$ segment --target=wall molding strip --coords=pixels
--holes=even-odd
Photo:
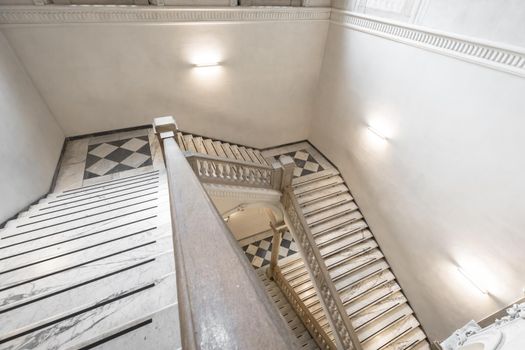
[[[281,7],[258,7],[242,8],[238,7],[193,8],[156,7],[116,6],[0,6],[0,25],[13,24],[19,25],[42,24],[113,23],[173,23],[196,22],[250,22],[273,21],[300,21],[329,20],[331,8]]]
[[[333,9],[330,19],[331,23],[344,26],[355,30],[381,37],[459,59],[522,77],[525,77],[525,49],[518,47],[514,47],[476,39],[450,33],[442,32],[409,24],[397,22],[359,14],[352,12]]]

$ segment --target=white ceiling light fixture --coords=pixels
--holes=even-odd
[[[472,285],[477,289],[483,294],[488,295],[489,293],[485,288],[481,286],[481,284],[473,279],[462,267],[458,266],[457,268],[460,273],[465,279],[469,281],[471,285]]]

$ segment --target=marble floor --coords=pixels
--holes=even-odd
[[[241,247],[250,262],[254,268],[259,268],[270,264],[271,258],[272,244],[273,234],[263,238],[257,238],[251,242],[247,242]],[[290,232],[285,232],[282,236],[279,252],[279,259],[282,259],[298,253],[298,247]]]
[[[159,143],[151,128],[146,128],[135,130],[115,133],[99,136],[92,136],[68,141],[64,153],[53,192],[63,191],[136,175],[164,168],[163,158]]]

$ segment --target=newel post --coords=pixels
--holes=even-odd
[[[157,136],[163,155],[164,153],[164,144],[163,140],[167,138],[174,138],[178,130],[178,127],[175,120],[173,116],[166,116],[160,117],[155,118],[153,124],[154,132]]]
[[[281,165],[282,169],[281,183],[280,190],[284,190],[292,185],[293,176],[293,172],[295,168],[295,163],[293,159],[289,156],[285,155],[282,155],[279,157],[279,161]]]

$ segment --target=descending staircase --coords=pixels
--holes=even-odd
[[[267,292],[278,308],[280,312],[295,336],[301,349],[308,350],[317,350],[319,348],[315,341],[311,336],[294,310],[276,283],[268,278],[266,274],[267,267],[263,268],[257,269],[256,273],[264,285]]]
[[[228,159],[237,160],[260,165],[270,165],[265,158],[264,158],[259,150],[237,145],[219,141],[190,134],[184,134],[181,132],[177,132],[177,142],[182,151],[186,151],[210,155]]]
[[[363,349],[368,350],[415,350],[430,349],[426,337],[404,295],[368,226],[343,180],[335,169],[316,177],[311,176],[305,181],[300,178],[294,180],[293,192],[329,274]],[[310,312],[330,338],[334,341],[334,336],[327,318],[318,300],[316,291],[303,260],[298,258],[279,267],[289,287],[295,291],[294,296],[299,299],[308,307]]]
[[[51,194],[7,224],[0,234],[0,349],[164,349],[180,347],[176,287],[169,205],[165,171],[161,170],[72,190]]]

